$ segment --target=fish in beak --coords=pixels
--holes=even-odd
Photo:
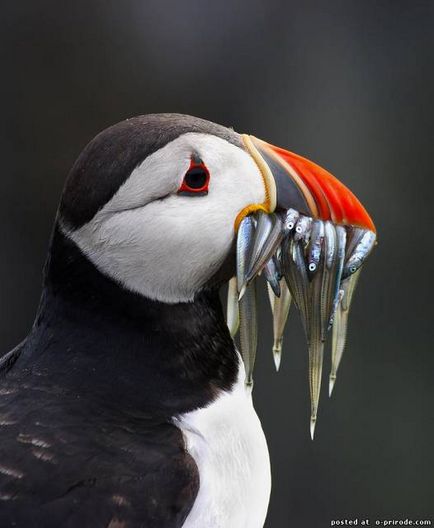
[[[256,280],[261,273],[268,285],[273,317],[273,330],[274,334],[273,353],[276,369],[280,364],[283,333],[292,299],[301,317],[306,337],[309,356],[309,382],[311,402],[310,432],[313,440],[316,423],[321,385],[324,348],[329,331],[332,327],[332,363],[329,386],[330,395],[335,382],[337,371],[345,345],[349,310],[355,288],[362,266],[376,243],[376,229],[368,213],[353,193],[327,171],[316,164],[298,155],[248,135],[242,135],[244,146],[256,163],[261,173],[266,191],[264,203],[251,205],[239,213],[235,223],[237,235],[237,277],[230,284],[228,300],[230,326],[232,335],[236,333],[239,319],[241,354],[245,363],[247,384],[250,389],[253,384],[253,372],[257,343]]]

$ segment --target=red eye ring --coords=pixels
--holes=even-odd
[[[189,168],[184,177],[182,184],[177,193],[188,196],[206,195],[208,191],[210,176],[209,171],[205,164],[199,159],[192,158]]]

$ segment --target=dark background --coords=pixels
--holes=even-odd
[[[306,155],[329,169],[355,192],[371,213],[379,231],[379,245],[362,274],[351,315],[349,341],[332,400],[323,392],[315,442],[309,440],[307,358],[300,322],[294,311],[290,320],[281,372],[275,375],[271,353],[271,318],[264,294],[261,304],[262,328],[254,400],[269,442],[274,478],[267,527],[328,527],[332,519],[363,518],[419,519],[431,518],[434,509],[433,432],[433,382],[434,364],[431,280],[433,271],[432,202],[433,184],[434,2],[288,2],[249,0],[228,2],[111,0],[87,1],[24,0],[20,2],[2,2],[0,37],[2,80],[0,234],[0,353],[5,352],[23,338],[31,325],[40,294],[41,272],[57,203],[67,171],[85,144],[101,129],[127,117],[150,112],[182,112],[204,117]]]

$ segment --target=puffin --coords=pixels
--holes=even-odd
[[[321,370],[318,365],[323,333],[338,322],[337,348],[341,345],[354,278],[375,242],[375,226],[361,203],[342,183],[312,161],[259,139],[196,117],[178,114],[151,114],[128,119],[102,131],[82,151],[67,177],[56,216],[43,276],[43,289],[33,328],[23,342],[0,358],[0,527],[5,528],[261,528],[265,522],[271,487],[270,463],[265,436],[252,403],[253,369],[257,321],[252,310],[257,278],[265,276],[273,288],[269,295],[275,315],[283,298],[292,298],[304,322],[310,355],[311,395],[314,401]],[[241,346],[228,326],[219,290],[230,284],[233,325],[240,328]]]

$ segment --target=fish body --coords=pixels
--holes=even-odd
[[[248,261],[252,248],[252,242],[255,230],[255,222],[253,216],[249,215],[244,218],[240,224],[238,231],[237,238],[236,258],[237,264],[236,276],[237,280],[237,291],[241,297],[245,286],[245,279],[247,271]]]
[[[309,243],[307,250],[307,258],[308,274],[311,279],[318,268],[322,250],[324,237],[324,223],[320,220],[315,220],[312,225],[311,235]]]
[[[248,284],[257,274],[261,272],[266,264],[276,252],[277,248],[280,244],[284,234],[282,221],[279,215],[267,215],[260,213],[256,231],[254,236],[253,249],[248,263],[245,281]]]
[[[283,278],[280,283],[281,296],[275,298],[272,305],[273,319],[273,335],[274,339],[273,344],[273,356],[277,372],[280,368],[282,349],[283,335],[291,304],[291,294]]]
[[[343,281],[339,302],[337,307],[333,324],[332,341],[332,354],[331,369],[329,379],[329,396],[331,396],[337,377],[337,372],[342,358],[346,343],[348,327],[348,320],[350,308],[354,293],[360,274],[360,269]]]
[[[246,385],[251,390],[253,386],[253,372],[257,348],[257,320],[256,297],[256,283],[247,286],[245,293],[239,302],[240,320],[240,337],[241,353],[246,372]]]
[[[228,287],[227,310],[227,324],[232,338],[237,334],[239,326],[239,312],[238,301],[237,282],[235,277],[230,279]]]
[[[346,251],[345,251],[347,239],[347,233],[344,227],[340,226],[336,226],[337,242],[337,247],[336,264],[334,272],[335,274],[334,290],[332,310],[330,315],[329,328],[330,329],[333,323],[334,316],[339,300],[344,262]]]
[[[279,271],[278,273],[276,262],[274,258],[271,258],[266,264],[263,271],[265,279],[266,279],[273,292],[276,297],[280,297],[281,293],[280,281],[281,277],[279,277]]]
[[[376,236],[372,231],[365,231],[357,243],[353,251],[346,262],[344,266],[342,277],[344,279],[355,273],[362,265],[369,254],[372,250],[375,244]]]

